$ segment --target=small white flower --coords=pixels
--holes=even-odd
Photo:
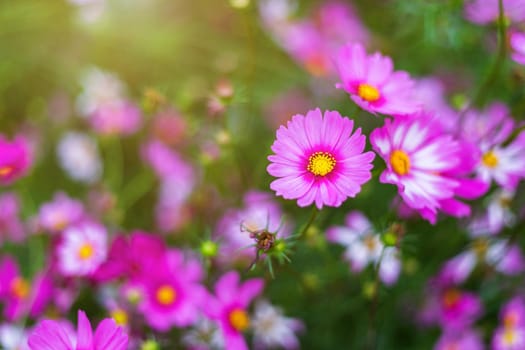
[[[102,170],[102,163],[98,151],[97,145],[94,139],[85,134],[77,132],[68,132],[61,139],[57,147],[57,153],[61,167],[63,168],[72,179],[82,182],[88,183],[92,183],[96,181],[100,178]]]
[[[99,107],[103,105],[115,103],[123,99],[125,95],[125,87],[119,78],[115,75],[95,67],[92,67],[86,71],[81,80],[83,91],[78,97],[76,103],[77,110],[80,115],[84,117],[90,117]]]

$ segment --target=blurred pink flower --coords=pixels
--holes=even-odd
[[[525,65],[525,33],[515,31],[510,34],[510,44],[512,51],[511,57],[517,64]]]
[[[498,19],[499,15],[499,11],[498,0],[471,0],[465,2],[465,17],[472,22],[478,24],[487,24]],[[513,22],[520,22],[525,20],[525,0],[503,0],[504,17]]]
[[[98,281],[103,282],[119,278],[124,278],[131,281],[136,281],[153,270],[162,263],[167,249],[165,242],[157,235],[139,231],[135,231],[128,235],[118,235],[112,242],[106,261],[100,265],[92,277]]]
[[[126,350],[128,345],[128,335],[124,333],[122,328],[117,326],[114,320],[109,318],[102,320],[96,329],[94,334],[89,320],[84,311],[78,310],[78,324],[76,333],[64,326],[61,322],[53,320],[45,320],[40,322],[31,333],[28,340],[28,343],[31,350],[112,350]]]
[[[138,282],[145,292],[138,307],[140,312],[144,315],[147,323],[153,328],[160,331],[168,331],[172,326],[183,327],[190,325],[196,321],[206,296],[206,291],[200,283],[203,276],[202,267],[197,260],[185,258],[183,252],[178,250],[171,250],[165,253],[157,266],[144,272]]]
[[[9,185],[27,173],[31,162],[31,154],[28,141],[23,136],[17,136],[13,141],[9,141],[2,135],[0,135],[0,185]]]
[[[139,108],[129,101],[122,100],[104,104],[98,107],[90,117],[89,120],[91,125],[96,132],[103,135],[131,135],[138,131],[142,125],[142,116]]]
[[[58,270],[65,276],[91,276],[105,260],[107,255],[107,233],[104,227],[97,224],[85,222],[77,225],[71,226],[62,233],[62,240],[57,248],[58,264]]]
[[[40,207],[38,218],[39,216],[39,223],[41,227],[53,233],[59,232],[80,221],[84,215],[84,208],[82,202],[73,199],[63,192],[59,192],[54,195],[53,201],[45,203]]]
[[[248,350],[248,347],[243,337],[242,333],[248,329],[250,325],[250,318],[247,310],[251,301],[262,291],[264,284],[263,279],[251,279],[239,284],[239,274],[235,271],[230,271],[222,276],[215,285],[215,295],[208,294],[204,311],[206,315],[212,319],[217,321],[223,335],[225,343],[225,347],[229,350]]]
[[[23,225],[19,217],[19,203],[18,196],[14,193],[8,192],[0,195],[0,245],[5,240],[20,242],[24,240],[26,236],[25,234]]]
[[[348,44],[342,47],[335,58],[337,68],[341,83],[336,84],[337,88],[342,89],[349,93],[352,100],[363,109],[373,114],[377,113],[394,116],[402,116],[415,113],[421,109],[421,103],[414,97],[414,82],[406,71],[393,71],[393,64],[392,59],[377,52],[368,56],[364,47],[360,43]]]
[[[492,339],[492,349],[497,350],[516,350],[525,348],[525,303],[523,297],[517,296],[508,301],[501,310],[500,314],[500,318],[502,325],[496,329]]]
[[[433,350],[484,350],[484,345],[482,339],[478,333],[469,329],[463,330],[448,330],[442,334],[435,346]]]
[[[327,111],[323,114],[320,109],[310,110],[305,116],[299,114],[294,116],[287,126],[282,126],[277,130],[276,139],[271,147],[275,154],[268,157],[270,164],[267,168],[269,174],[279,178],[270,183],[270,188],[275,191],[278,196],[282,196],[286,199],[297,199],[297,204],[302,207],[315,203],[320,210],[324,205],[338,207],[349,197],[355,197],[361,190],[361,185],[370,180],[371,176],[372,161],[375,155],[372,151],[363,153],[365,145],[365,137],[359,128],[352,134],[354,124],[352,120],[342,117],[337,111]]]
[[[10,256],[6,255],[0,262],[0,300],[4,305],[4,315],[7,321],[14,321],[27,316],[36,317],[40,315],[51,300],[53,296],[53,286],[49,277],[42,273],[37,274],[34,278],[32,282],[23,277],[20,273],[16,261]]]

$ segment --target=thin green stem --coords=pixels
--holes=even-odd
[[[304,227],[301,231],[299,235],[299,237],[301,237],[305,235],[308,230],[315,220],[319,211],[315,205],[314,205],[311,212],[310,217],[308,221]]]

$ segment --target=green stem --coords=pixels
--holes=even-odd
[[[487,77],[474,96],[471,102],[463,112],[462,114],[469,110],[471,106],[476,106],[480,104],[485,98],[487,92],[496,79],[498,75],[507,53],[506,46],[507,29],[505,22],[504,13],[503,0],[498,0],[499,15],[498,18],[498,53],[494,62],[491,68]]]
[[[315,204],[312,208],[311,214],[309,220],[301,231],[299,235],[301,237],[305,235],[307,231],[313,223],[315,220],[319,211],[316,207]]]

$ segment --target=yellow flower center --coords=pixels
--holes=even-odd
[[[365,83],[361,83],[358,87],[358,95],[364,100],[370,102],[374,102],[378,100],[381,96],[379,90],[375,87],[369,84]]]
[[[390,163],[395,173],[401,176],[408,174],[410,169],[410,160],[407,154],[403,151],[399,150],[396,150],[391,153],[390,158]]]
[[[21,277],[15,277],[12,281],[10,287],[11,292],[13,296],[14,296],[18,299],[24,299],[29,295],[30,287],[29,283],[23,278]]]
[[[335,169],[336,162],[335,158],[328,152],[315,152],[309,157],[308,161],[307,170],[313,174],[317,176],[325,176],[333,171],[334,167]]]
[[[374,236],[372,235],[368,235],[370,236],[366,236],[363,241],[365,245],[370,252],[372,252],[376,249],[377,243]]]
[[[514,345],[514,344],[516,340],[516,336],[514,331],[513,328],[506,328],[503,335],[503,343],[506,345]]]
[[[0,177],[6,177],[10,175],[13,172],[14,168],[12,167],[13,166],[8,165],[0,167]]]
[[[94,249],[91,243],[87,242],[83,244],[78,251],[78,257],[82,260],[86,260],[92,257],[94,253]]]
[[[122,309],[118,308],[111,312],[111,316],[115,321],[117,324],[118,325],[123,326],[128,324],[128,316],[127,312]]]
[[[164,285],[159,288],[158,289],[156,293],[156,298],[159,303],[166,306],[173,304],[177,297],[177,294],[175,290],[172,286],[166,285]]]
[[[494,153],[493,151],[489,151],[483,155],[482,158],[482,163],[487,167],[491,168],[495,168],[498,164],[499,161],[497,157]]]
[[[233,310],[232,310],[228,316],[230,324],[234,329],[240,332],[244,331],[245,330],[249,327],[250,321],[249,317],[243,309],[237,308]]]
[[[448,289],[444,294],[442,298],[444,305],[448,308],[452,307],[457,304],[457,303],[461,297],[461,293],[456,289]]]

